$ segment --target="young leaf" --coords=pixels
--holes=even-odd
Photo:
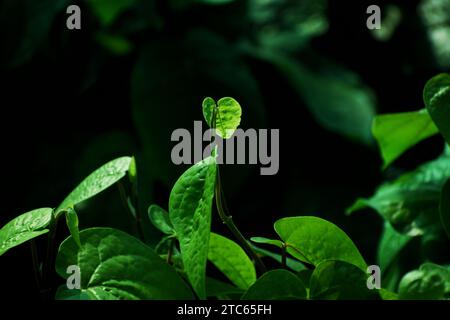
[[[171,192],[169,200],[169,216],[179,240],[183,262],[189,281],[200,298],[206,298],[205,287],[205,274],[208,252],[208,245],[210,237],[211,214],[215,183],[216,173],[216,165],[215,158],[209,157],[189,168],[178,180],[175,184]]]
[[[302,217],[294,217],[284,218],[276,221],[274,226],[276,231],[282,240],[286,243],[288,253],[300,260],[317,266],[322,262],[326,260],[341,260],[353,264],[361,269],[365,272],[367,265],[356,247],[352,241],[346,234],[346,233],[330,222],[320,218],[311,216],[304,216]]]
[[[78,217],[76,211],[72,208],[68,208],[65,213],[66,219],[66,223],[71,234],[74,240],[79,247],[81,247],[81,243],[80,241],[78,223],[79,225]]]
[[[134,156],[132,157],[131,158],[130,163],[128,171],[128,176],[131,183],[135,188],[137,184],[137,169],[136,160]]]
[[[149,247],[137,239],[121,231],[109,228],[90,228],[80,232],[81,248],[77,245],[72,236],[63,241],[59,249],[56,261],[56,272],[65,279],[71,276],[66,273],[68,266],[76,265],[80,268],[81,280],[81,293],[86,293],[92,299],[193,299],[192,293],[185,283],[177,274],[173,268],[167,264]]]
[[[281,269],[270,271],[261,276],[246,292],[241,299],[244,300],[287,300],[306,299],[307,293],[304,285],[300,279],[294,274],[286,270]]]
[[[239,125],[240,124],[241,116],[242,112],[241,107],[238,102],[234,99],[230,97],[221,98],[216,105],[213,99],[208,97],[203,102],[202,108],[204,117],[209,126],[212,127],[211,120],[212,122],[213,109],[216,108],[216,122],[215,128],[218,135],[223,138],[226,139],[230,138]]]
[[[229,280],[239,288],[246,290],[256,281],[256,273],[254,265],[242,248],[233,241],[215,233],[211,233],[210,236],[208,258]]]
[[[283,246],[283,242],[279,240],[267,239],[269,238],[261,237],[252,237],[250,240],[256,243],[273,245],[279,248],[282,248]]]
[[[0,256],[10,249],[19,245],[25,242],[48,232],[50,230],[45,229],[51,222],[53,209],[49,208],[41,208],[23,214],[13,219],[0,229]]]
[[[402,154],[407,150],[421,141],[439,132],[433,121],[425,108],[419,111],[379,115],[374,118],[372,125],[372,132],[378,143],[380,148],[383,161],[383,169],[388,166]]]
[[[111,186],[125,175],[130,166],[131,158],[129,157],[122,157],[107,163],[92,173],[77,186],[65,199],[59,206],[56,211],[57,217],[61,215],[62,211],[70,207],[74,207],[78,204],[92,197]]]
[[[416,170],[403,175],[394,181],[383,184],[370,199],[360,199],[347,211],[350,213],[365,207],[370,207],[375,210],[390,223],[397,231],[413,236],[422,235],[429,224],[435,224],[435,220],[439,220],[438,214],[438,209],[441,190],[444,184],[450,177],[450,155],[445,153],[437,159],[422,165]]]
[[[88,2],[92,9],[99,19],[102,24],[106,26],[110,25],[114,22],[117,17],[136,3],[136,0],[90,0]]]
[[[399,299],[412,300],[435,300],[447,298],[450,291],[450,271],[438,265],[427,263],[421,266],[419,270],[415,270],[408,273],[403,277],[399,285]]]
[[[445,184],[443,188],[441,193],[440,208],[440,216],[442,224],[449,238],[450,238],[450,178]]]
[[[157,205],[151,205],[148,210],[148,216],[153,225],[159,230],[164,233],[170,235],[175,233],[174,228],[169,218],[169,214],[162,208]]]
[[[425,86],[423,94],[423,98],[428,111],[431,117],[448,143],[450,143],[450,74],[440,74],[429,80]]]
[[[374,291],[367,289],[367,281],[368,275],[363,271],[354,265],[343,261],[336,261],[328,260],[320,263],[313,272],[310,282],[310,295],[311,299],[326,300],[339,300],[362,299],[368,299],[377,297]]]

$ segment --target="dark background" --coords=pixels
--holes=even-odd
[[[187,166],[176,166],[170,162],[170,133],[176,128],[193,129],[193,120],[202,120],[201,103],[204,97],[232,96],[240,102],[243,109],[242,128],[280,128],[280,170],[276,176],[259,176],[259,166],[225,166],[223,178],[229,209],[244,235],[274,237],[273,222],[283,216],[316,215],[333,221],[350,235],[368,262],[374,262],[382,221],[376,214],[369,212],[347,217],[343,212],[357,197],[370,195],[379,183],[438,155],[442,146],[438,137],[422,143],[404,155],[387,171],[381,172],[381,161],[376,144],[370,137],[370,119],[375,114],[423,109],[422,89],[428,78],[449,68],[449,56],[435,50],[429,36],[439,26],[418,11],[420,1],[355,1],[271,0],[266,7],[261,0],[237,0],[216,6],[205,1],[145,0],[121,1],[128,4],[115,13],[107,6],[86,1],[44,0],[2,0],[0,4],[0,63],[2,199],[0,209],[0,226],[19,214],[40,207],[56,207],[83,178],[103,163],[122,155],[137,155],[138,162],[141,212],[145,217],[147,207],[154,202],[166,208],[171,187]],[[29,243],[2,255],[0,264],[2,289],[11,297],[38,297],[33,280]],[[121,205],[118,189],[114,187],[79,208],[80,227],[109,226],[135,233],[131,219]],[[366,7],[371,4],[380,5],[384,19],[388,12],[400,12],[401,17],[390,35],[380,41],[366,26]],[[70,4],[81,5],[82,30],[67,30],[65,8]],[[161,235],[145,221],[146,241],[154,246]],[[225,235],[229,235],[215,215],[212,229]],[[69,235],[64,225],[60,223],[58,241]],[[44,255],[45,241],[44,236],[38,240],[39,251]]]

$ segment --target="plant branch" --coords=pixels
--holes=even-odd
[[[287,268],[287,247],[285,243],[284,242],[281,249],[282,251],[282,258],[281,260],[282,268],[285,269]]]
[[[36,243],[35,239],[32,239],[30,242],[32,259],[33,269],[36,285],[39,292],[40,292],[41,286],[41,275],[39,267],[39,261]]]
[[[167,259],[166,260],[168,264],[172,264],[172,258],[175,244],[176,240],[176,238],[172,238],[170,241],[169,247],[167,255]]]

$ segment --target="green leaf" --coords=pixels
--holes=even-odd
[[[439,224],[438,209],[442,187],[446,181],[450,178],[450,155],[445,153],[435,160],[424,164],[415,170],[405,174],[393,181],[381,185],[372,197],[368,199],[359,199],[355,205],[347,211],[350,213],[368,206],[374,209],[392,225],[397,231],[413,236],[417,236],[423,234],[425,229],[432,225]]]
[[[361,299],[368,299],[376,297],[376,290],[369,290],[367,287],[367,283],[368,275],[360,269],[354,265],[343,261],[334,261],[328,260],[320,263],[316,268],[312,274],[310,282],[310,295],[311,299],[326,300],[338,300]]]
[[[135,4],[136,0],[88,0],[88,2],[94,12],[98,17],[100,21],[103,25],[107,26],[113,23],[119,16],[121,14],[128,9],[134,4]]]
[[[294,274],[286,270],[279,269],[270,271],[261,276],[246,292],[241,299],[244,300],[284,300],[305,299],[307,295],[305,287],[301,280]]]
[[[172,235],[175,233],[174,228],[169,218],[169,214],[162,208],[157,205],[151,205],[148,210],[148,216],[150,220],[155,227],[162,232],[166,234]]]
[[[229,280],[239,288],[246,290],[256,281],[256,273],[254,265],[245,252],[240,246],[233,241],[220,235],[211,232],[210,236],[208,258]]]
[[[384,230],[378,247],[377,256],[377,260],[379,264],[380,268],[383,272],[393,263],[400,253],[401,251],[413,238],[409,236],[399,233],[393,228],[389,222],[385,221],[384,224]]]
[[[221,5],[230,3],[236,1],[234,0],[194,0],[194,2],[196,2],[209,5]]]
[[[218,135],[223,138],[226,139],[230,138],[239,125],[240,124],[241,116],[242,112],[241,107],[238,102],[234,99],[229,97],[221,98],[216,105],[213,99],[208,97],[204,99],[202,106],[203,112],[204,117],[209,126],[212,127],[212,117],[214,108],[216,108],[216,117],[215,128]]]
[[[79,230],[78,226],[79,222],[78,217],[76,211],[72,208],[68,208],[65,212],[66,219],[66,223],[71,234],[74,240],[79,247],[81,247],[81,244],[79,234]]]
[[[447,269],[438,265],[427,263],[421,266],[419,270],[415,270],[408,273],[403,277],[399,285],[399,299],[412,300],[435,300],[449,298],[450,288],[450,271]]]
[[[23,214],[13,219],[0,229],[0,256],[10,249],[19,245],[25,242],[48,232],[48,229],[44,229],[51,223],[53,209],[49,208],[41,208]]]
[[[441,221],[445,231],[446,231],[448,237],[450,238],[450,178],[445,184],[443,188],[441,193],[440,208],[440,215]]]
[[[74,207],[78,204],[92,197],[111,186],[125,175],[130,166],[131,158],[129,157],[122,157],[111,161],[101,167],[92,173],[79,184],[65,199],[59,206],[56,212],[57,218],[61,213],[61,211],[70,207]]]
[[[372,126],[372,132],[379,145],[384,163],[383,168],[388,166],[402,154],[407,150],[421,141],[439,132],[438,129],[425,108],[419,111],[379,115],[374,118]]]
[[[423,98],[428,111],[431,117],[448,143],[450,143],[450,74],[439,74],[428,81],[424,89]]]
[[[181,176],[175,184],[171,192],[169,200],[169,215],[179,240],[183,262],[189,281],[200,298],[206,298],[205,287],[205,274],[208,252],[208,245],[210,237],[211,213],[214,193],[216,173],[216,165],[215,158],[208,157],[190,168]]]
[[[109,228],[93,228],[80,231],[81,249],[76,243],[72,237],[67,238],[60,246],[56,261],[56,272],[65,279],[69,276],[66,272],[68,266],[76,265],[80,268],[81,276],[81,292],[87,294],[93,299],[193,299],[192,292],[171,266],[167,264],[150,248],[137,239],[121,231]]]
[[[250,240],[256,243],[273,245],[279,248],[282,248],[283,246],[283,242],[279,240],[267,239],[269,238],[261,237],[252,237]]]
[[[284,218],[275,222],[275,230],[287,246],[287,252],[300,260],[317,266],[322,262],[326,260],[341,260],[353,264],[361,269],[365,272],[367,265],[356,247],[352,241],[346,234],[346,233],[330,222],[320,218],[311,216],[304,216],[302,217],[294,217]]]
[[[282,263],[282,255],[280,254],[274,253],[268,250],[263,249],[251,244],[252,247],[255,252],[263,257],[268,257],[278,262],[278,263]],[[306,269],[305,265],[299,261],[295,259],[288,257],[286,257],[286,266],[293,270],[294,271],[298,272]]]

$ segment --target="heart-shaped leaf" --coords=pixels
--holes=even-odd
[[[346,234],[346,233],[330,222],[320,218],[311,216],[305,216],[301,217],[294,217],[284,218],[277,221],[274,226],[277,233],[287,246],[287,251],[299,260],[318,266],[322,262],[326,260],[341,260],[353,264],[361,269],[365,272],[367,265],[356,247],[352,241]]]
[[[286,270],[279,269],[270,271],[261,276],[247,291],[241,298],[243,300],[290,300],[305,299],[307,295],[305,287],[301,280],[294,274]]]
[[[169,216],[179,240],[182,257],[185,271],[192,286],[200,298],[206,298],[205,285],[205,274],[208,252],[208,245],[210,237],[210,233],[212,202],[214,194],[216,171],[216,162],[214,157],[208,157],[190,168],[181,176],[175,184],[171,192],[169,200]]]
[[[69,276],[66,271],[69,266],[77,265],[80,269],[81,279],[81,293],[85,293],[92,299],[133,299],[193,299],[192,292],[171,266],[167,264],[149,247],[137,239],[121,231],[109,228],[90,228],[80,232],[81,248],[76,243],[73,237],[67,238],[60,246],[56,262],[56,272],[65,279]]]
[[[92,197],[106,189],[122,178],[126,173],[130,166],[131,158],[129,157],[122,157],[117,159],[116,159],[109,162],[93,172],[76,187],[65,199],[59,206],[56,212],[57,218],[62,212],[62,211],[70,207],[74,207],[78,204]]]
[[[208,259],[234,284],[239,288],[246,290],[256,281],[256,273],[254,265],[245,252],[240,246],[233,241],[220,235],[211,232],[210,237]]]
[[[392,114],[384,114],[375,117],[372,124],[372,132],[379,145],[384,163],[383,168],[388,166],[402,154],[407,150],[421,141],[439,132],[437,128],[426,109],[417,111]]]
[[[53,209],[49,208],[41,208],[23,214],[13,219],[0,229],[0,256],[10,249],[32,239],[48,232],[50,230],[45,229],[51,222]]]
[[[241,120],[241,116],[242,112],[241,107],[238,102],[234,99],[230,97],[221,98],[216,105],[213,99],[208,97],[204,99],[202,107],[204,117],[209,126],[213,128],[212,120],[214,109],[216,110],[215,126],[216,132],[221,138],[227,139],[231,137],[239,125]]]

